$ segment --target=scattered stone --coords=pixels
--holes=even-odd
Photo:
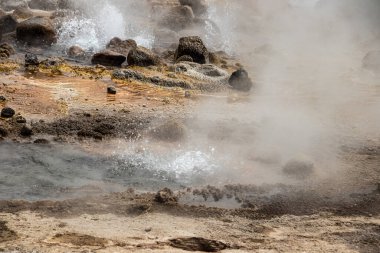
[[[7,99],[3,96],[0,96],[0,103],[3,102],[7,101],[5,100]]]
[[[8,58],[12,55],[16,53],[15,52],[14,48],[10,45],[6,43],[4,43],[0,45],[0,58]]]
[[[204,238],[196,237],[189,237],[187,238],[178,238],[169,240],[170,244],[170,246],[184,250],[189,251],[193,251],[193,252],[197,251],[206,252],[219,252],[225,249],[229,248],[230,247],[226,244],[222,242],[214,240],[209,240]]]
[[[16,34],[17,40],[32,46],[51,45],[57,42],[57,36],[56,32],[52,23],[49,18],[43,17],[34,17],[22,22],[17,25]]]
[[[115,95],[117,92],[115,87],[111,86],[107,87],[107,93],[110,94]]]
[[[33,135],[33,131],[30,127],[26,126],[23,126],[20,131],[20,135],[24,137],[29,137]]]
[[[4,221],[0,221],[0,243],[2,243],[10,241],[16,240],[18,237],[16,232],[10,229],[6,226],[6,222]]]
[[[173,142],[181,140],[185,137],[185,126],[182,124],[174,120],[170,120],[165,123],[153,129],[152,134],[153,137],[159,140]]]
[[[312,162],[300,160],[295,160],[295,159],[287,162],[283,167],[283,173],[296,178],[299,179],[304,179],[310,176],[314,173],[314,165]]]
[[[191,56],[187,55],[184,55],[180,57],[176,60],[176,63],[183,62],[193,62],[193,58]]]
[[[117,79],[124,80],[129,79],[133,79],[142,81],[145,80],[145,77],[141,74],[133,70],[127,69],[123,69],[125,70],[115,70],[112,75],[112,78]]]
[[[13,15],[6,15],[0,18],[0,24],[2,31],[3,34],[10,33],[15,31],[18,23],[16,19]]]
[[[135,66],[139,66],[144,67],[158,65],[160,64],[160,61],[158,57],[150,50],[146,48],[142,47],[137,47],[137,48],[130,50],[130,51],[127,58],[128,65]]]
[[[39,66],[40,63],[38,59],[37,55],[31,53],[27,53],[25,56],[25,67],[29,67],[33,66],[35,67]]]
[[[380,71],[380,51],[372,51],[368,52],[364,58],[363,57],[362,64],[363,68],[372,71],[376,73]]]
[[[177,203],[178,201],[178,199],[174,194],[172,190],[168,188],[161,189],[163,190],[158,191],[155,197],[155,201],[162,204],[173,203]]]
[[[191,92],[189,91],[185,91],[185,98],[191,98]]]
[[[6,118],[10,118],[14,116],[15,115],[15,111],[12,108],[6,107],[2,109],[1,112],[1,117]]]
[[[114,52],[109,50],[105,50],[96,54],[92,57],[92,64],[98,64],[106,66],[110,66],[121,67],[122,64],[126,61],[126,57],[123,55],[119,53]]]
[[[25,118],[20,115],[19,114],[16,118],[16,122],[22,124],[26,123],[27,122]]]
[[[181,5],[190,6],[192,9],[195,15],[198,16],[202,15],[206,13],[208,8],[207,4],[205,0],[179,0],[179,1]]]
[[[9,133],[7,129],[3,127],[0,126],[0,135],[1,137],[5,137],[8,136]]]
[[[107,44],[106,48],[110,50],[121,54],[125,56],[128,56],[130,50],[137,48],[137,42],[131,39],[125,40],[121,40],[120,38],[116,37],[115,37]]]
[[[233,73],[232,74],[228,81],[230,86],[234,89],[247,92],[251,90],[253,86],[253,83],[249,77],[247,71],[243,69],[239,69]]]
[[[146,227],[144,231],[147,232],[151,232],[152,230],[152,228],[150,227],[147,228]]]
[[[204,64],[208,62],[209,60],[209,55],[208,51],[200,37],[196,36],[193,36],[189,37],[184,37],[180,39],[178,47],[175,53],[175,59],[177,60],[182,56],[186,55],[190,56],[193,60],[193,61],[197,63]]]
[[[34,142],[34,144],[37,144],[46,145],[50,143],[48,140],[44,139],[36,139]]]
[[[69,57],[76,58],[81,58],[85,56],[85,52],[81,47],[77,46],[72,46],[68,49],[67,53]]]

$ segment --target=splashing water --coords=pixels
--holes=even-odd
[[[136,23],[127,23],[126,20],[136,20],[123,13],[122,13],[118,7],[109,1],[105,1],[100,5],[89,6],[88,4],[85,6],[82,14],[67,18],[62,24],[58,31],[58,46],[66,49],[74,45],[78,46],[89,52],[99,51],[105,48],[106,44],[114,37],[118,37],[122,39],[132,39],[136,40],[137,44],[150,48],[154,40],[152,33],[148,27],[143,27]]]

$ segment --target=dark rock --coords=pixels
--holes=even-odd
[[[187,251],[196,252],[194,251],[201,252],[220,252],[225,249],[229,248],[230,247],[226,244],[222,242],[213,240],[209,240],[204,238],[198,237],[186,237],[184,238],[179,238],[171,239],[169,240],[170,244],[170,246],[181,249]]]
[[[81,58],[85,56],[85,52],[81,47],[77,46],[71,46],[68,50],[67,52],[68,56],[72,57],[73,58]]]
[[[178,199],[174,194],[172,190],[168,188],[164,188],[156,193],[155,197],[155,201],[162,204],[173,203],[177,203],[178,201]]]
[[[137,47],[137,48],[130,50],[130,51],[127,58],[128,65],[135,66],[147,67],[148,66],[159,65],[160,61],[158,57],[150,50],[146,48],[142,47]]]
[[[364,58],[363,57],[362,64],[363,68],[367,69],[374,72],[380,72],[380,51],[372,51],[368,52]]]
[[[300,160],[290,160],[290,161],[286,163],[283,167],[283,173],[287,174],[289,176],[294,177],[298,179],[302,179],[306,178],[310,176],[314,173],[314,164],[311,162]]]
[[[176,63],[183,62],[193,62],[193,58],[191,56],[187,55],[184,55],[180,57],[176,60]]]
[[[0,126],[0,135],[1,137],[5,137],[8,136],[9,133],[7,129],[3,127]]]
[[[30,127],[26,126],[23,126],[20,131],[20,135],[24,137],[29,137],[33,135],[33,131]]]
[[[16,19],[13,15],[6,15],[0,18],[0,24],[2,31],[3,34],[10,33],[15,31],[18,24],[17,20]]]
[[[186,5],[191,7],[195,15],[199,16],[204,14],[206,13],[208,8],[207,4],[205,0],[179,0],[180,4],[182,5]]]
[[[15,111],[12,108],[6,107],[2,109],[1,112],[1,117],[6,118],[10,118],[14,116],[15,115]]]
[[[200,37],[196,36],[193,36],[189,37],[184,37],[180,39],[178,47],[175,54],[175,58],[176,60],[180,58],[182,56],[186,55],[190,56],[193,60],[193,61],[197,63],[204,64],[208,62],[209,60],[209,54],[207,49],[200,38]]]
[[[80,137],[89,138],[93,138],[97,140],[101,140],[103,139],[102,134],[91,130],[81,130],[76,134]]]
[[[5,100],[7,99],[3,96],[0,96],[0,103],[3,102],[7,101]]]
[[[125,62],[126,58],[124,55],[108,50],[106,50],[95,54],[92,58],[92,64],[98,64],[106,66],[110,66],[121,67],[121,65]]]
[[[239,69],[233,73],[229,79],[229,84],[232,88],[240,91],[244,91],[246,92],[251,90],[253,86],[253,83],[249,77],[247,71],[246,71],[243,69]]]
[[[112,78],[123,80],[129,79],[133,79],[142,81],[145,80],[145,77],[141,74],[133,70],[127,69],[123,70],[115,70],[112,75]]]
[[[36,66],[38,66],[40,63],[38,59],[37,55],[31,53],[27,53],[25,56],[25,67]]]
[[[37,144],[46,145],[50,143],[48,140],[44,139],[36,139],[34,142],[34,144]]]
[[[8,58],[12,55],[16,53],[15,52],[14,48],[10,45],[6,43],[4,43],[0,45],[0,58]]]
[[[115,95],[117,92],[115,87],[111,86],[107,87],[107,93],[110,94]]]
[[[153,129],[152,134],[153,137],[159,140],[168,141],[172,142],[182,140],[185,136],[185,126],[182,124],[174,120],[170,120],[165,123]]]
[[[16,122],[22,124],[27,122],[25,118],[20,115],[19,114],[16,118]]]
[[[22,22],[17,25],[16,32],[16,36],[18,41],[33,46],[50,45],[57,42],[57,35],[53,25],[49,18],[42,17],[34,17]]]
[[[31,0],[29,3],[29,7],[33,9],[45,10],[48,11],[57,10],[59,6],[58,0]]]
[[[133,40],[132,39],[126,40],[121,40],[120,38],[116,37],[115,37],[108,43],[106,47],[110,50],[121,54],[127,56],[128,56],[130,50],[137,48],[137,43]]]
[[[159,23],[160,27],[164,27],[174,31],[180,31],[185,29],[192,25],[195,17],[192,9],[188,6],[175,6],[177,7],[173,7],[169,10],[163,15],[160,16],[160,19],[158,23]]]
[[[103,135],[108,135],[112,134],[114,129],[115,129],[115,126],[111,124],[107,123],[104,123],[100,124],[94,128],[94,131]]]

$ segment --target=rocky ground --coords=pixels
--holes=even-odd
[[[342,146],[339,154],[346,165],[345,175],[326,177],[322,180],[305,180],[293,185],[279,184],[258,185],[246,184],[230,184],[213,186],[187,187],[175,191],[165,188],[157,192],[147,192],[132,188],[118,192],[106,192],[98,185],[84,185],[64,200],[24,200],[6,199],[0,200],[0,252],[184,252],[188,251],[217,252],[378,252],[380,246],[380,143],[375,138],[366,142],[350,142]],[[148,1],[153,9],[170,8],[170,15],[166,15],[167,19],[153,20],[169,29],[172,36],[163,36],[152,50],[138,46],[134,40],[111,39],[104,51],[88,52],[74,45],[64,52],[56,49],[57,31],[61,20],[71,15],[69,1],[1,1],[0,21],[2,32],[2,43],[0,47],[0,143],[18,143],[36,145],[56,145],[76,143],[95,153],[101,153],[101,143],[109,143],[115,140],[131,141],[154,140],[165,146],[176,145],[186,136],[186,132],[191,125],[195,106],[209,97],[221,97],[235,101],[244,100],[255,85],[237,59],[223,52],[208,50],[200,37],[177,37],[188,24],[200,25],[205,8],[202,1]],[[310,172],[305,164],[291,164],[286,173],[308,177]],[[214,142],[221,134],[217,129],[209,136]],[[75,191],[69,187],[59,190],[66,194]],[[224,122],[223,128],[230,129],[232,122]]]

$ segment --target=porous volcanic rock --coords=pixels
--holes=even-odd
[[[57,35],[54,27],[50,19],[43,17],[35,17],[30,19],[29,19],[18,24],[16,31],[16,36],[18,41],[26,44],[34,46],[47,45],[51,45],[57,41]]]
[[[244,91],[246,92],[251,90],[253,86],[253,83],[251,79],[250,79],[247,71],[243,69],[240,69],[232,73],[231,77],[229,79],[229,84],[232,88],[240,91]]]
[[[3,34],[13,32],[15,31],[18,23],[16,19],[13,15],[5,15],[0,18],[0,23],[1,29]]]
[[[147,67],[148,66],[158,65],[160,64],[160,60],[158,56],[156,55],[150,50],[146,48],[140,46],[136,48],[131,50],[130,51],[127,58],[128,65],[135,66]]]
[[[120,38],[116,37],[115,37],[106,45],[107,49],[124,55],[126,56],[128,55],[130,50],[137,48],[137,42],[131,39],[125,40],[121,40]]]
[[[189,37],[184,37],[179,40],[179,44],[175,54],[175,59],[177,60],[182,56],[186,55],[190,56],[193,60],[193,61],[197,63],[204,64],[209,62],[209,53],[203,42],[200,37],[196,36],[191,36]]]
[[[112,50],[104,50],[104,51],[97,53],[93,56],[91,61],[93,65],[94,64],[98,64],[106,66],[112,66],[119,67],[125,62],[127,58],[123,55],[119,53],[111,51]]]

